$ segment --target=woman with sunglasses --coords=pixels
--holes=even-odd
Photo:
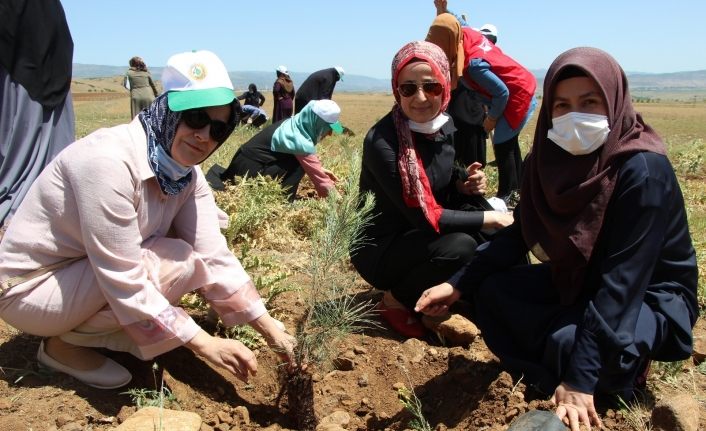
[[[486,187],[486,178],[476,163],[467,169],[454,167],[453,121],[444,113],[450,97],[450,89],[448,61],[443,51],[434,44],[420,41],[407,44],[395,56],[392,63],[392,89],[396,102],[391,111],[369,130],[364,142],[360,192],[371,192],[375,197],[374,220],[365,230],[366,243],[351,255],[352,262],[362,277],[374,287],[386,291],[378,307],[381,314],[396,331],[407,337],[422,337],[426,330],[411,310],[424,290],[450,278],[471,259],[478,244],[485,240],[480,230],[501,228],[512,222],[512,215],[494,211],[482,196]]]
[[[636,386],[644,386],[651,360],[672,361],[688,359],[692,352],[692,329],[698,316],[696,253],[691,241],[683,197],[661,137],[634,111],[625,73],[613,57],[599,49],[582,47],[563,52],[548,69],[532,150],[527,158],[520,200],[514,224],[497,235],[485,250],[479,252],[457,283],[444,283],[425,292],[417,308],[427,314],[442,310],[462,296],[474,302],[474,316],[487,345],[506,367],[524,376],[524,381],[553,397],[557,415],[578,431],[580,424],[601,426],[594,404],[594,395],[620,396],[626,402],[632,398]],[[516,258],[531,251],[541,263],[530,265],[514,265]]]
[[[292,117],[272,123],[245,143],[239,147],[226,170],[220,174],[221,181],[232,181],[237,177],[261,175],[279,179],[290,201],[294,200],[300,183],[305,173],[311,179],[319,197],[326,197],[335,186],[336,177],[331,171],[324,169],[315,151],[315,147],[321,139],[332,133],[341,134],[344,130],[339,121],[340,108],[333,100],[317,100],[310,102],[298,113]]]
[[[479,95],[488,109],[482,125],[486,133],[492,133],[492,141],[498,169],[498,189],[496,195],[507,202],[512,200],[512,194],[520,189],[522,161],[518,138],[520,132],[536,107],[535,91],[537,82],[533,74],[484,37],[480,32],[468,27],[462,27],[456,18],[450,13],[442,13],[436,17],[430,28],[426,39],[442,48],[449,59],[451,70],[452,87],[456,88],[458,81]]]
[[[200,328],[178,304],[183,295],[197,289],[227,325],[248,323],[263,335],[271,346],[290,356],[294,339],[281,329],[281,324],[268,314],[252,282],[230,250],[219,229],[219,211],[199,165],[229,137],[237,121],[237,106],[228,72],[219,58],[208,50],[176,54],[169,59],[161,80],[166,91],[129,124],[97,131],[70,145],[44,170],[31,189],[0,244],[0,318],[17,329],[45,338],[40,344],[37,358],[40,364],[68,374],[90,386],[107,389],[123,386],[132,379],[129,370],[91,348],[98,347],[127,352],[146,360],[183,345],[244,381],[258,368],[254,353],[238,341],[213,337]]]

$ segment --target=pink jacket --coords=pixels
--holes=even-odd
[[[99,130],[67,147],[42,172],[13,218],[0,246],[0,281],[73,257],[87,256],[101,290],[120,324],[150,357],[189,341],[200,328],[182,309],[169,303],[154,284],[143,260],[143,250],[152,238],[165,237],[172,227],[177,237],[193,246],[193,253],[205,263],[206,271],[196,286],[216,310],[227,326],[252,321],[267,312],[250,278],[230,250],[219,229],[218,210],[211,191],[199,167],[194,167],[194,180],[176,197],[162,194],[147,160],[146,138],[139,120],[135,119],[130,124]],[[40,285],[47,276],[25,282],[35,287]],[[162,346],[156,352],[150,346]],[[72,286],[59,286],[63,290]]]

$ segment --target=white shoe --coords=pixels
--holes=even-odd
[[[126,368],[109,358],[98,368],[93,370],[77,370],[61,363],[49,356],[46,352],[42,341],[39,346],[37,355],[37,359],[40,364],[57,371],[65,373],[73,377],[89,386],[101,389],[112,389],[121,387],[129,383],[132,377],[130,372]]]

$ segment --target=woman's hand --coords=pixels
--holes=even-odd
[[[497,123],[497,119],[487,116],[486,116],[483,122],[483,127],[486,133],[490,133],[491,131],[495,129]]]
[[[242,381],[247,382],[250,374],[255,375],[257,372],[257,362],[254,353],[240,342],[235,340],[214,337],[201,330],[195,337],[186,344],[189,349],[202,356],[210,362],[229,371]]]
[[[510,225],[514,222],[513,214],[509,212],[505,213],[497,211],[484,211],[483,229],[500,229]]]
[[[286,361],[292,369],[301,364],[297,364],[294,349],[296,345],[296,339],[292,336],[284,331],[284,326],[267,313],[249,323],[250,325],[264,337],[268,345],[280,356],[282,360]]]
[[[457,301],[461,297],[461,292],[446,282],[432,287],[424,291],[415,306],[415,311],[431,316],[437,316],[446,314],[450,305]]]
[[[485,174],[481,169],[482,165],[478,162],[474,162],[466,168],[468,175],[468,177],[465,182],[457,181],[457,189],[460,193],[468,195],[484,195],[487,190],[487,178]]]
[[[590,430],[592,424],[597,426],[600,430],[602,427],[602,423],[595,409],[593,395],[581,392],[574,389],[563,381],[555,390],[554,394],[550,400],[557,405],[556,414],[562,421],[570,427],[572,431],[579,431],[581,422],[586,425]]]
[[[327,169],[324,168],[323,170],[324,174],[328,176],[330,180],[334,182],[335,183],[339,181],[338,177],[331,171]]]

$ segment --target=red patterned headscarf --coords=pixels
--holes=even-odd
[[[398,77],[401,70],[412,61],[419,61],[427,63],[431,68],[435,79],[443,85],[442,102],[438,115],[442,114],[447,108],[450,97],[450,82],[449,67],[447,57],[443,50],[432,43],[423,41],[415,41],[407,44],[400,49],[393,59],[391,68],[392,74],[392,89],[396,102],[392,110],[399,145],[398,160],[398,167],[402,184],[404,200],[407,206],[421,208],[425,216],[436,232],[439,232],[439,221],[443,208],[435,201],[421,158],[418,157],[414,139],[410,130],[408,120],[399,105],[400,97],[398,90]]]

